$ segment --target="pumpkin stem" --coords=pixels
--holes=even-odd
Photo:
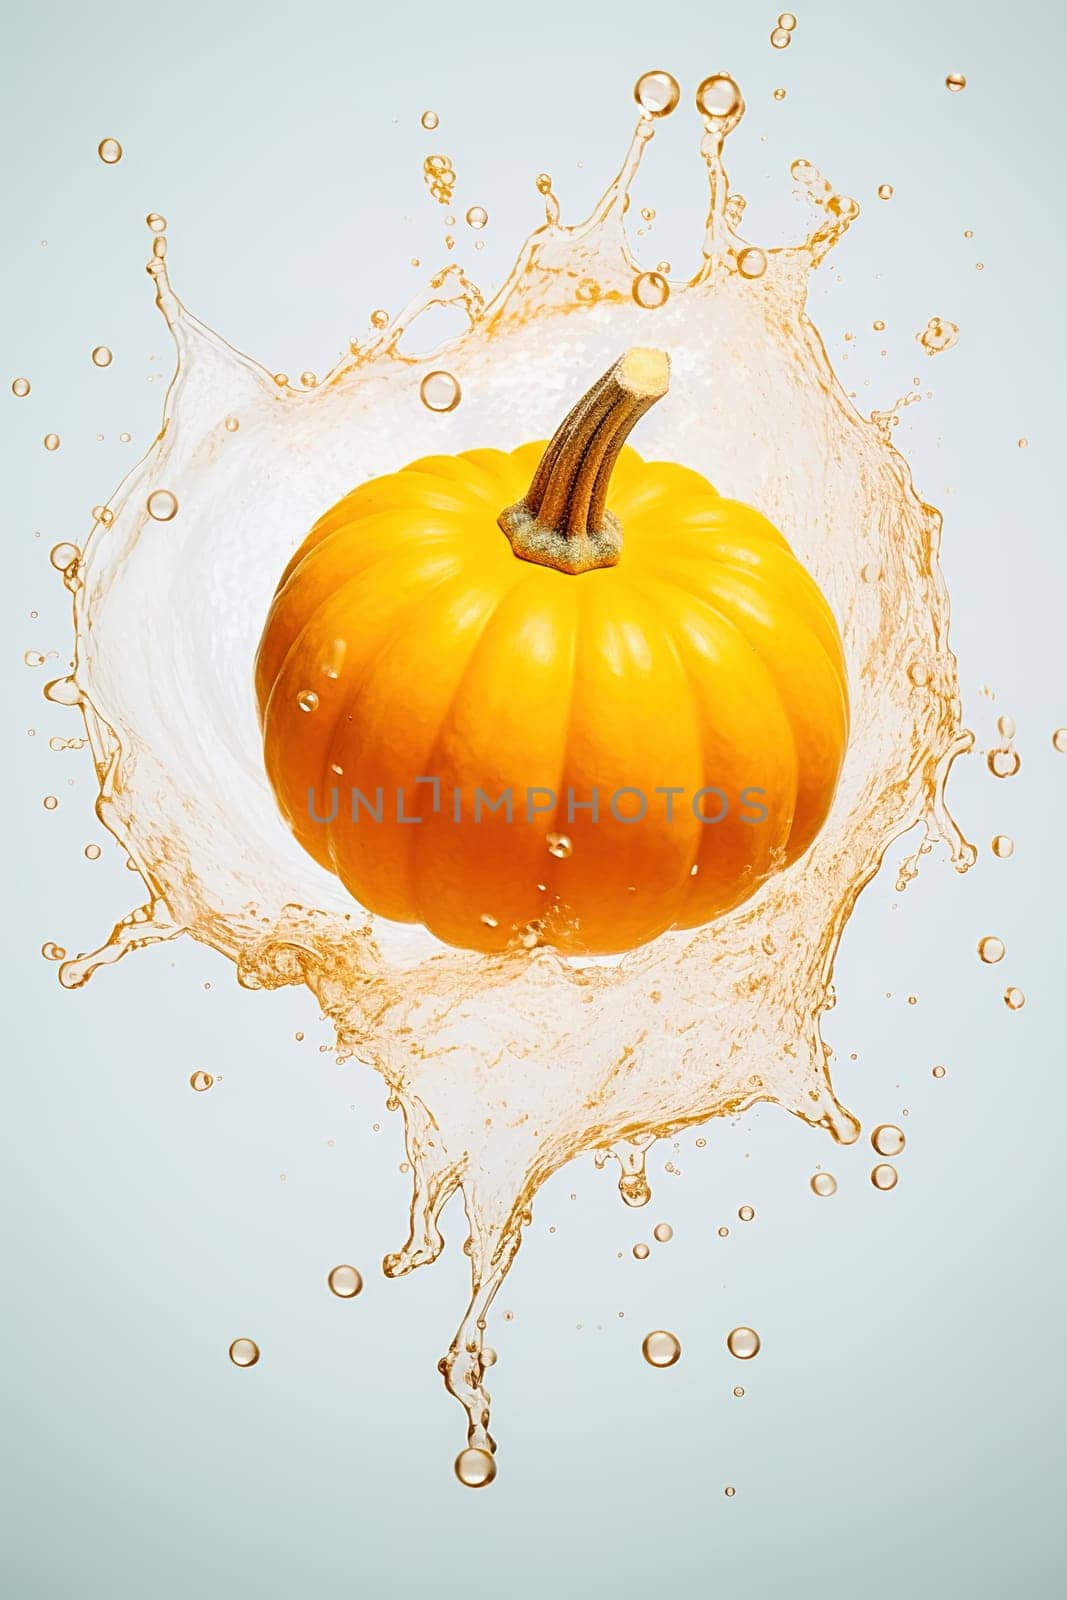
[[[617,564],[622,548],[622,529],[617,517],[606,508],[611,472],[630,431],[643,414],[666,393],[669,381],[669,359],[663,351],[635,347],[627,351],[572,409],[548,445],[525,498],[501,512],[498,521],[516,556],[572,575]]]

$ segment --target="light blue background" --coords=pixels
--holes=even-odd
[[[13,1599],[552,1594],[780,1597],[1054,1595],[1062,1569],[1064,1020],[1062,970],[1067,765],[1049,734],[1065,723],[1063,456],[1063,12],[1044,5],[803,3],[791,49],[770,50],[773,4],[396,7],[15,4],[4,21],[3,355],[5,862],[14,892],[4,922],[4,1477],[0,1582]],[[654,142],[634,201],[657,209],[647,260],[695,261],[705,198],[691,94],[706,71],[733,70],[750,105],[729,157],[755,240],[799,233],[787,163],[804,154],[864,204],[859,224],[816,279],[810,308],[861,407],[886,406],[919,375],[935,397],[907,411],[898,433],[923,495],[946,510],[945,559],[967,714],[984,751],[1000,711],[1016,718],[1022,773],[997,783],[980,754],[958,765],[951,798],[981,860],[960,880],[937,850],[904,896],[892,887],[902,842],[848,928],[829,1025],[839,1094],[864,1120],[864,1142],[846,1151],[773,1109],[653,1152],[654,1202],[632,1214],[588,1161],[551,1181],[490,1326],[498,1482],[474,1496],[451,1477],[463,1419],[434,1370],[465,1299],[460,1219],[446,1215],[447,1258],[395,1285],[376,1266],[403,1236],[407,1198],[399,1131],[373,1075],[334,1063],[308,994],[246,995],[223,960],[191,945],[156,946],[71,996],[38,953],[46,940],[89,949],[134,902],[135,883],[93,818],[87,755],[49,751],[48,737],[78,733],[74,716],[39,699],[69,649],[67,599],[46,551],[89,530],[88,513],[152,439],[171,355],[143,270],[149,209],[169,217],[174,286],[195,312],[273,368],[324,371],[377,304],[394,311],[447,255],[420,165],[431,149],[449,153],[459,173],[457,255],[492,284],[539,215],[533,176],[551,171],[567,217],[582,214],[619,161],[633,121],[632,81],[652,65],[678,74],[685,101]],[[896,1191],[874,1192],[867,1131],[887,1119],[909,1132]],[[656,1325],[678,1332],[684,1359],[664,1373],[641,1362],[640,1337]],[[928,361],[912,338],[934,313],[961,324],[959,348]],[[323,1278],[337,1260],[359,1264],[368,1286],[354,1303],[330,1298]],[[724,1333],[739,1321],[760,1329],[764,1350],[747,1366],[726,1355]],[[263,1346],[260,1366],[239,1373],[225,1351],[243,1333]],[[676,1233],[642,1265],[629,1252],[663,1218]],[[839,1194],[817,1201],[806,1184],[820,1161],[839,1176]],[[476,256],[462,213],[487,206],[486,249]],[[974,945],[987,932],[1006,940],[1004,963],[982,967]],[[94,154],[106,134],[126,147],[113,169]],[[208,1095],[187,1086],[198,1066],[222,1076]],[[1016,837],[1013,860],[991,859],[996,831]],[[23,666],[24,650],[59,651],[44,670]],[[1028,997],[1016,1015],[999,998],[1010,981]],[[88,357],[101,341],[116,351],[104,373]],[[964,95],[944,91],[950,70],[968,74]],[[418,126],[426,106],[442,118],[433,137]]]

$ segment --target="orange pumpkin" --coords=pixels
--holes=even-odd
[[[658,351],[631,350],[579,401],[550,443],[429,457],[352,490],[315,525],[282,574],[259,647],[255,674],[267,773],[284,816],[300,843],[367,908],[391,920],[421,923],[448,944],[486,952],[546,940],[570,955],[618,952],[640,946],[665,930],[703,925],[748,898],[767,875],[797,858],[814,839],[831,805],[848,737],[848,691],[838,627],[820,591],[770,521],[680,464],[644,461],[623,443],[636,419],[667,390],[668,359]]]

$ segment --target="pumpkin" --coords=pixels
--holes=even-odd
[[[721,496],[698,472],[672,462],[647,462],[624,443],[635,422],[668,388],[668,360],[661,351],[630,349],[576,405],[550,442],[427,457],[357,487],[323,516],[288,563],[273,597],[256,660],[256,684],[267,775],[295,838],[365,907],[388,920],[421,923],[446,944],[486,952],[546,942],[571,955],[616,953],[640,946],[666,930],[703,925],[746,900],[767,876],[798,858],[816,836],[834,796],[849,730],[846,675],[838,629],[822,593],[772,524],[754,508]]]

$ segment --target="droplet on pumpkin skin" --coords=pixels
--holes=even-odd
[[[573,853],[573,843],[567,835],[555,832],[551,832],[545,835],[546,846],[550,855],[557,859],[564,860],[569,859]]]
[[[634,98],[644,114],[651,118],[660,118],[670,114],[677,106],[680,96],[680,88],[677,80],[669,72],[654,69],[641,75],[634,85]]]

